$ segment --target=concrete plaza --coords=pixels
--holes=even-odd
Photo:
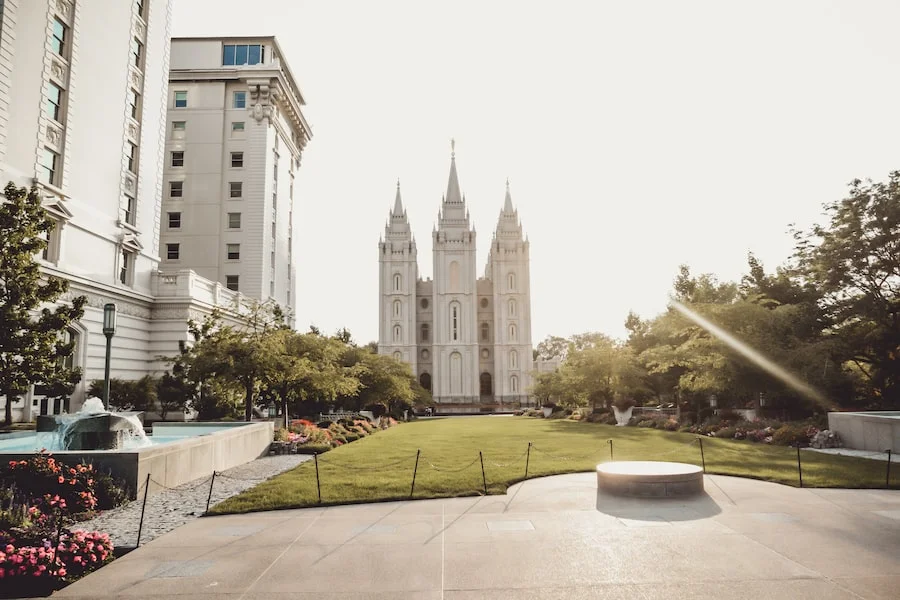
[[[615,498],[597,492],[595,474],[585,473],[530,480],[511,487],[506,495],[320,508],[201,518],[153,541],[53,596],[67,598],[106,598],[291,599],[468,600],[485,598],[506,600],[747,598],[834,599],[897,599],[900,588],[900,491],[797,489],[761,481],[706,475],[706,494],[689,500],[643,500]]]

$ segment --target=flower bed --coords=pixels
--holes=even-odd
[[[821,429],[810,422],[784,423],[772,420],[761,420],[747,421],[725,411],[721,416],[715,416],[699,424],[689,425],[682,425],[672,416],[642,414],[632,417],[627,426],[650,428],[691,433],[698,435],[728,439],[743,440],[761,443],[789,446],[840,447],[842,442],[836,433]],[[616,420],[612,413],[606,412],[585,415],[578,412],[584,409],[577,409],[566,418],[610,425],[616,425]],[[516,412],[515,415],[545,418],[541,411],[533,409]],[[550,418],[557,417],[555,412]]]
[[[373,434],[380,430],[395,426],[397,421],[389,417],[381,417],[377,425],[365,419],[341,419],[335,422],[325,421],[317,424],[305,419],[296,419],[291,421],[288,429],[279,429],[275,431],[275,438],[270,450],[270,454],[318,454]]]
[[[0,469],[0,583],[0,597],[14,597],[44,595],[84,576],[112,559],[113,547],[107,533],[72,530],[72,524],[95,515],[97,511],[112,508],[124,502],[128,495],[111,477],[86,464],[66,465],[43,451],[28,460],[11,461]]]

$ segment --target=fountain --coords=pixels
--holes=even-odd
[[[146,437],[141,420],[142,412],[113,412],[105,410],[100,398],[92,397],[86,400],[78,412],[71,414],[38,416],[36,430],[38,434],[53,434],[48,436],[41,436],[46,443],[44,447],[49,450],[113,450],[139,448],[151,445],[151,441]]]
[[[690,496],[702,493],[704,488],[703,471],[700,467],[683,463],[652,461],[616,461],[597,465],[598,489],[616,495],[650,498],[666,498]]]

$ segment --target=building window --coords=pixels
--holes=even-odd
[[[396,342],[400,342],[401,340],[401,335],[402,331],[400,325],[394,325],[393,330],[393,341]]]
[[[400,361],[402,360],[402,356],[401,352],[397,351],[396,350],[393,354],[393,358],[398,361]]]
[[[425,323],[420,326],[421,336],[421,342],[428,342],[430,334],[430,328],[429,324]]]
[[[516,341],[517,337],[517,328],[515,324],[510,324],[509,327],[509,340],[512,341]]]
[[[510,369],[518,369],[518,354],[516,350],[511,350],[509,356],[509,363]]]
[[[242,198],[242,182],[229,182],[230,192],[230,198]]]
[[[166,246],[167,260],[178,260],[180,256],[180,243],[167,243]]]
[[[393,313],[394,317],[400,317],[402,312],[402,305],[400,301],[396,299],[393,303]]]
[[[172,151],[171,154],[171,167],[184,167],[184,151]]]
[[[513,393],[518,393],[518,376],[514,375],[510,377],[510,391]]]
[[[240,260],[240,244],[226,244],[226,251],[227,259],[232,260]]]
[[[489,334],[490,328],[488,323],[483,322],[480,327],[481,341],[485,342],[489,342]]]
[[[274,250],[270,252],[270,265],[274,270],[276,259],[275,251]]]
[[[131,225],[135,225],[136,219],[136,198],[126,195],[125,200],[125,213],[124,218],[126,223]]]
[[[228,213],[228,228],[233,229],[241,229],[241,213]]]
[[[431,381],[431,377],[429,373],[422,373],[419,379],[420,385],[426,390],[431,391],[431,387],[432,383]]]
[[[48,85],[48,95],[45,107],[45,113],[52,119],[58,122],[62,122],[61,115],[61,109],[63,92],[62,88],[51,82]]]
[[[168,212],[168,227],[171,229],[181,229],[181,212]]]
[[[170,181],[170,198],[179,198],[183,197],[183,181]]]
[[[180,131],[185,131],[186,127],[186,122],[184,121],[173,121],[172,124],[172,128],[173,132]]]
[[[516,288],[516,281],[515,274],[511,272],[508,275],[508,289],[511,290],[515,290]]]
[[[60,56],[64,56],[66,39],[67,27],[59,18],[54,18],[51,44],[53,51]]]
[[[270,297],[274,297],[275,295],[275,283],[274,281],[270,281],[270,294],[269,292]]]
[[[174,108],[186,108],[188,105],[188,91],[174,91]]]
[[[45,147],[42,152],[39,168],[39,180],[50,185],[55,185],[57,182],[57,173],[58,169],[59,155],[51,150]]]
[[[225,44],[223,47],[223,66],[256,65],[264,62],[264,47],[258,44],[250,45],[239,45]]]
[[[491,374],[487,372],[483,372],[480,376],[480,394],[483,396],[490,396],[493,394],[492,383],[492,378]]]
[[[451,316],[450,328],[451,338],[452,341],[457,341],[459,338],[459,331],[460,309],[458,304],[453,303],[450,310]]]
[[[402,279],[401,275],[399,273],[394,274],[393,278],[394,286],[394,291],[400,291],[401,289]]]
[[[141,63],[142,51],[143,47],[142,43],[136,38],[133,38],[131,48],[132,64],[140,69]]]
[[[226,287],[227,289],[235,292],[239,291],[239,275],[226,275]]]
[[[231,167],[235,168],[239,168],[244,166],[243,159],[243,152],[231,152]]]
[[[48,231],[42,232],[43,233],[39,236],[46,241],[46,244],[42,251],[41,257],[44,260],[55,264],[58,259],[60,240],[60,223],[53,219],[53,228]]]
[[[137,146],[134,144],[129,142],[127,145],[128,170],[133,173],[137,174]]]
[[[133,268],[134,253],[127,250],[123,250],[121,258],[121,261],[119,277],[120,282],[125,285],[130,285]]]
[[[517,307],[515,299],[510,299],[508,302],[508,313],[510,317],[512,317],[516,316],[516,311]]]
[[[233,108],[238,109],[242,109],[246,108],[246,101],[247,91],[235,91],[233,94]]]
[[[236,132],[243,132],[245,129],[245,122],[240,121],[238,122],[232,122],[231,125],[231,130],[233,133]]]
[[[139,106],[140,98],[140,94],[133,89],[129,88],[128,94],[128,98],[129,114],[133,119],[138,120],[140,107]]]

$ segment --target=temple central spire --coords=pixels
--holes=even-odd
[[[463,202],[460,189],[455,161],[455,139],[451,139],[451,164],[447,192],[445,196],[445,203],[451,204],[453,203],[457,203],[461,204]]]

